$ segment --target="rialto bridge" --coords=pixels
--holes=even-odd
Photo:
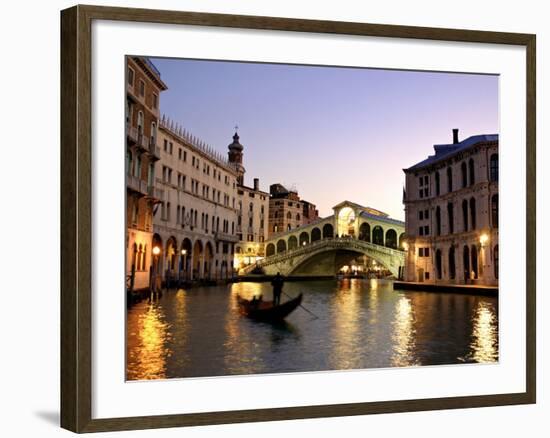
[[[266,275],[273,275],[279,272],[284,275],[306,276],[329,275],[336,274],[340,268],[358,257],[366,255],[390,271],[395,277],[399,277],[405,260],[402,242],[404,235],[404,222],[390,218],[387,214],[372,208],[362,206],[348,201],[345,201],[333,207],[334,214],[307,225],[272,236],[265,244],[265,258],[241,271],[242,275],[249,273],[260,267]]]

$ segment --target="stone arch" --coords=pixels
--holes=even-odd
[[[288,242],[288,249],[291,250],[296,249],[298,246],[298,240],[296,236],[293,235],[289,237]]]
[[[283,252],[287,250],[287,245],[285,240],[283,239],[279,239],[277,242],[277,253],[279,253]]]
[[[207,279],[210,279],[212,274],[212,262],[214,257],[214,253],[212,243],[208,240],[206,244],[205,243],[203,262],[203,277]]]
[[[178,247],[176,239],[174,236],[170,236],[166,243],[165,255],[166,265],[166,270],[172,272],[176,270],[178,255],[177,247]]]
[[[333,224],[327,223],[323,226],[323,239],[329,238],[333,238],[334,236],[334,229],[332,225]]]
[[[181,260],[180,265],[183,272],[184,277],[187,278],[187,275],[190,270],[192,258],[192,241],[188,238],[184,238],[181,245],[181,250],[186,252],[185,253],[181,252]]]
[[[311,242],[321,240],[321,231],[319,228],[315,227],[314,227],[311,232]]]
[[[384,244],[384,234],[383,230],[381,226],[378,225],[373,228],[372,235],[372,243],[383,246]]]
[[[273,243],[269,243],[266,248],[266,255],[267,257],[271,256],[275,254],[275,246]]]
[[[359,239],[368,242],[372,241],[371,240],[371,228],[369,223],[368,222],[364,222],[360,225],[359,232]]]
[[[201,271],[201,262],[203,255],[203,245],[201,240],[197,239],[193,246],[193,257],[192,255],[193,265],[192,269],[193,273],[193,278],[199,278]]]
[[[300,233],[299,238],[299,245],[301,246],[309,244],[310,238],[309,234],[305,231],[304,231]]]
[[[163,266],[164,253],[163,248],[163,240],[159,234],[155,233],[152,240],[152,252],[153,256],[152,261],[152,268],[156,274],[160,274],[162,272]],[[158,255],[153,254],[158,250]]]
[[[393,249],[397,249],[397,232],[393,229],[389,228],[386,232],[385,239],[385,246]]]
[[[439,249],[437,249],[435,255],[435,256],[436,276],[439,281],[442,277],[442,259],[441,250]]]

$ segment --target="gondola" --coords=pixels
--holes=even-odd
[[[258,321],[273,322],[281,321],[300,305],[302,300],[302,294],[300,293],[297,297],[278,305],[273,305],[273,301],[266,301],[259,299],[248,300],[238,296],[238,302],[241,314]]]

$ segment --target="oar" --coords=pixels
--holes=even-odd
[[[311,314],[314,318],[319,319],[319,317],[304,306],[301,304],[298,305],[304,310]],[[292,297],[283,291],[282,293],[286,296],[291,299],[293,299],[293,297]]]

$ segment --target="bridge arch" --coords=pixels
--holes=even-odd
[[[287,245],[285,240],[283,239],[279,239],[277,242],[277,253],[279,253],[283,252],[287,250]]]
[[[334,236],[334,229],[332,225],[333,224],[327,223],[323,226],[323,239],[329,238],[333,238]]]
[[[303,246],[305,244],[309,244],[310,238],[309,234],[306,232],[304,231],[300,233],[299,238],[299,242],[300,246]]]
[[[288,249],[291,250],[296,249],[298,246],[298,240],[295,235],[291,235],[288,239]]]
[[[371,228],[369,223],[367,222],[363,222],[360,226],[359,230],[359,234],[358,238],[363,241],[370,242],[371,240]]]
[[[405,234],[406,233],[401,233],[399,236],[398,245],[399,249],[403,249]]]
[[[319,228],[315,227],[314,227],[311,232],[311,242],[315,242],[316,241],[321,240],[321,231]]]
[[[385,246],[386,246],[393,249],[397,249],[397,234],[395,230],[391,228],[386,231],[385,240]]]
[[[275,254],[275,246],[273,243],[269,243],[266,247],[266,255],[267,257],[271,256]]]
[[[381,226],[378,225],[373,228],[372,235],[372,243],[383,246],[384,244],[384,232]]]

